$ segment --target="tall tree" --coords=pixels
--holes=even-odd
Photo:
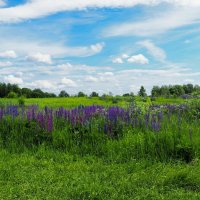
[[[141,86],[140,90],[139,91],[138,95],[142,97],[146,97],[147,95],[146,91],[144,87],[145,86]]]
[[[59,97],[69,97],[70,95],[64,90],[62,90],[59,95]]]

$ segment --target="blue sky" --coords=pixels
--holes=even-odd
[[[44,90],[57,93],[61,90],[65,90],[72,94],[82,91],[89,93],[92,91],[96,91],[102,94],[110,91],[116,94],[122,94],[128,92],[137,92],[143,84],[149,93],[153,85],[184,84],[189,83],[200,84],[200,59],[199,55],[200,51],[200,20],[200,2],[196,0],[191,1],[187,0],[129,0],[125,1],[121,0],[61,0],[57,1],[51,0],[0,0],[0,78],[1,82],[17,83],[22,87],[40,88]]]

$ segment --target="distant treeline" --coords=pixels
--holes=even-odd
[[[158,87],[160,86],[154,86],[152,90],[151,95],[153,97],[183,97],[187,98],[187,96],[192,96],[200,95],[200,87],[199,85],[187,84],[185,85],[174,85],[164,86]]]
[[[32,90],[28,88],[21,88],[17,85],[16,84],[12,84],[8,83],[9,84],[4,83],[0,83],[0,98],[6,98],[4,97],[13,98],[23,96],[25,96],[27,98],[46,98],[55,97],[57,96],[53,93],[50,93],[44,92],[40,89],[36,89]]]
[[[0,98],[14,98],[23,96],[27,98],[46,98],[63,97],[70,97],[70,95],[64,90],[60,91],[59,95],[57,96],[56,94],[52,93],[45,92],[40,89],[33,89],[33,90],[29,88],[20,88],[17,84],[13,84],[7,83],[9,84],[4,83],[0,83]],[[93,92],[89,95],[92,97],[97,97],[100,95],[96,92]],[[81,97],[88,96],[82,92],[80,92],[75,96]]]
[[[70,95],[64,90],[61,91],[58,96],[56,94],[52,93],[45,92],[40,89],[33,89],[33,90],[29,88],[21,88],[16,84],[12,84],[8,83],[8,84],[4,83],[0,83],[0,98],[14,98],[23,96],[27,98],[43,98],[64,97],[69,97]],[[200,86],[198,85],[189,84],[185,85],[174,85],[164,86],[158,87],[160,86],[154,86],[151,92],[151,96],[154,97],[181,97],[186,98],[190,96],[199,96],[200,94]],[[142,85],[138,93],[138,96],[145,97],[147,96],[146,90]],[[99,97],[99,95],[97,92],[93,92],[88,96],[93,97]],[[79,94],[73,96],[82,97],[86,96],[88,95],[82,92],[77,93]],[[134,94],[132,93],[127,93],[122,96],[126,97],[130,96],[134,96]],[[112,96],[112,92],[108,95],[105,94],[101,97],[108,96]]]

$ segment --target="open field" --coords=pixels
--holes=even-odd
[[[58,98],[53,99],[25,99],[26,107],[17,105],[17,100],[1,99],[0,118],[1,145],[0,152],[0,199],[119,199],[200,199],[200,167],[199,163],[200,151],[200,142],[199,138],[200,130],[200,105],[198,100],[185,101],[185,105],[183,100],[175,99],[160,99],[155,101],[156,105],[151,105],[138,99],[132,103],[122,100],[115,104],[111,101],[100,100],[96,98]],[[28,106],[32,104],[38,104],[38,106]],[[95,106],[88,106],[92,104],[100,104]],[[59,108],[61,105],[67,109]],[[171,105],[165,103],[176,103]],[[11,103],[16,105],[6,105]],[[46,105],[51,107],[44,107]]]
[[[114,106],[125,106],[130,103],[131,99],[130,97],[120,97],[116,98],[110,97],[103,99],[96,97],[91,98],[87,97],[69,97],[67,98],[34,98],[26,99],[24,100],[26,105],[38,105],[41,107],[45,107],[45,106],[57,108],[58,107],[72,108],[81,105],[87,106],[92,105]],[[185,100],[180,98],[168,99],[159,97],[154,101],[151,103],[158,104],[178,104],[190,101],[192,100]],[[18,99],[10,99],[6,98],[2,99],[0,97],[0,105],[3,104],[18,104]],[[147,104],[139,97],[135,97],[137,103],[140,104]],[[113,99],[118,99],[116,100],[118,101],[113,103]]]

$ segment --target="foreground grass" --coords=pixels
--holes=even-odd
[[[187,199],[200,199],[200,163],[197,159],[188,165],[181,163],[169,163],[167,164],[158,162],[152,163],[146,160],[131,160],[125,163],[109,162],[96,157],[81,157],[41,147],[36,151],[27,151],[20,154],[10,153],[5,150],[0,150],[0,199],[6,200],[13,199],[74,199],[139,199],[164,199],[168,200]]]

